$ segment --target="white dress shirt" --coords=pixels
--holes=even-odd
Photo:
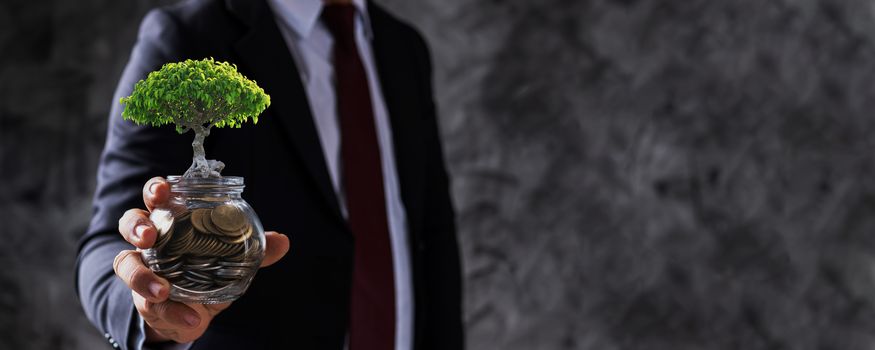
[[[305,89],[326,162],[327,167],[342,213],[346,216],[344,193],[341,179],[340,136],[337,113],[334,72],[331,53],[334,38],[319,19],[323,5],[323,0],[267,0],[301,76],[287,79],[300,79]],[[351,0],[357,11],[355,32],[358,49],[368,80],[382,164],[385,200],[393,258],[395,293],[396,327],[395,350],[412,350],[414,318],[413,290],[405,210],[402,203],[396,168],[391,128],[371,48],[372,32],[364,0]],[[171,349],[185,349],[190,347],[190,343],[171,347]],[[140,318],[140,329],[144,330],[144,324]],[[138,342],[143,345],[143,338]]]

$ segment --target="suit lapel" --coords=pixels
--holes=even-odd
[[[339,219],[343,220],[337,198],[330,180],[322,149],[314,123],[310,106],[296,66],[288,48],[265,1],[261,0],[227,0],[228,8],[249,26],[249,32],[234,45],[234,49],[248,73],[271,97],[271,108],[277,119],[277,123],[282,126],[285,134],[294,146],[329,207]]]
[[[401,189],[402,200],[405,204],[406,214],[414,243],[419,242],[419,234],[422,230],[422,206],[425,170],[424,149],[422,130],[422,114],[415,95],[417,90],[416,69],[408,58],[413,53],[402,51],[408,47],[396,34],[391,25],[392,19],[379,7],[368,1],[368,10],[373,33],[373,51],[384,97],[391,123],[397,171]]]

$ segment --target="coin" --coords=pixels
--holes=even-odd
[[[253,229],[251,225],[249,225],[248,229],[232,239],[229,239],[225,241],[232,244],[238,244],[242,243],[250,237],[253,231]]]
[[[209,275],[192,270],[189,270],[184,273],[185,277],[191,280],[198,280],[198,282],[207,283],[212,283],[212,277]]]
[[[239,268],[225,268],[216,271],[215,274],[220,277],[241,277],[249,273],[251,269]]]
[[[199,271],[209,272],[212,271],[220,269],[223,266],[219,265],[212,265],[210,266],[203,267],[196,269]]]
[[[201,232],[207,234],[219,235],[218,229],[214,226],[211,220],[210,214],[208,213],[207,213],[202,216],[201,217],[201,224],[205,230]]]
[[[180,210],[179,211],[178,209],[173,211],[174,216],[176,219],[176,221],[187,220],[189,220],[191,213],[190,211]]]
[[[172,237],[166,242],[161,242],[161,246],[157,249],[163,249],[164,253],[168,255],[183,255],[181,249],[194,237],[194,229],[191,225],[178,223]]]
[[[199,270],[213,266],[213,264],[209,263],[205,263],[201,264],[188,264],[182,265],[182,269],[183,268],[187,270]]]
[[[169,280],[180,276],[185,272],[181,270],[177,270],[179,271],[167,272],[169,273],[163,273],[161,276],[164,278]]]
[[[159,234],[154,250],[144,250],[143,260],[155,273],[165,278],[175,286],[188,290],[202,292],[226,287],[241,279],[251,276],[260,263],[261,241],[252,238],[255,228],[248,220],[244,211],[237,206],[230,204],[222,204],[213,209],[205,208],[196,208],[189,211],[163,212],[155,210],[154,218]]]
[[[189,227],[187,228],[175,233],[175,234],[172,240],[165,245],[167,246],[163,249],[163,253],[169,256],[180,256],[186,253],[189,245],[194,238],[195,233],[193,228]]]
[[[210,209],[196,209],[191,212],[190,220],[195,229],[201,232],[208,232],[206,228],[203,225],[203,220],[204,216],[209,216]]]
[[[179,259],[180,257],[179,255],[167,256],[159,258],[159,257],[144,252],[141,254],[145,257],[148,257],[148,264],[163,264],[175,261]]]
[[[213,257],[191,257],[187,259],[187,263],[191,264],[200,265],[200,264],[209,265],[215,264],[218,260],[217,258]]]
[[[193,239],[186,245],[181,248],[185,253],[194,256],[211,256],[208,251],[208,245],[210,241],[206,239],[209,237],[201,233],[195,233]]]
[[[199,285],[198,283],[193,281],[187,280],[183,280],[175,284],[177,285],[175,286],[186,289],[191,289],[194,287]]]
[[[228,204],[224,204],[213,209],[210,214],[210,218],[215,227],[222,233],[234,233],[239,231],[247,225],[245,214],[240,209],[233,205]]]
[[[244,262],[246,257],[245,254],[234,254],[236,255],[231,255],[223,257],[223,261],[239,263]]]
[[[229,256],[238,255],[242,253],[243,253],[245,247],[244,246],[239,244],[235,245],[230,245],[226,244],[226,247],[223,253],[224,256]]]
[[[154,266],[153,271],[158,272],[170,272],[175,271],[181,267],[182,265],[183,267],[183,261],[179,261],[175,263],[158,264],[154,264],[151,266]]]
[[[240,236],[217,236],[218,239],[228,244],[239,244],[239,242]]]
[[[215,244],[209,247],[211,248],[210,254],[216,256],[227,256],[235,253],[236,247],[233,245],[228,244],[219,240],[215,240]]]
[[[218,264],[222,266],[233,267],[252,267],[256,266],[256,263],[251,261],[247,262],[239,262],[223,261],[219,261]]]
[[[193,230],[190,221],[186,218],[184,219],[176,218],[172,229],[170,233],[164,236],[160,236],[156,242],[154,246],[155,249],[162,250],[166,246],[173,240],[181,237],[175,237],[182,235],[181,239],[188,239],[184,236],[190,235]]]
[[[247,250],[246,249],[247,255],[252,254],[260,254],[261,250],[260,245],[261,245],[260,240],[256,239],[251,239],[253,240],[248,240],[249,246]]]
[[[155,209],[150,214],[150,219],[153,223],[157,231],[156,241],[154,245],[156,248],[164,245],[169,239],[172,233],[174,225],[174,217],[170,211],[161,209]]]
[[[212,280],[204,280],[194,277],[192,277],[188,275],[183,275],[183,278],[187,281],[193,282],[196,284],[188,288],[199,290],[203,290],[207,288],[213,283]]]

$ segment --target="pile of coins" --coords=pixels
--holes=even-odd
[[[196,291],[212,291],[228,285],[251,274],[260,262],[259,239],[248,239],[252,236],[254,228],[241,209],[231,204],[225,204],[212,208],[199,208],[176,215],[167,210],[153,211],[150,217],[158,230],[158,237],[152,250],[143,251],[144,262],[157,274],[178,287]],[[250,245],[247,250],[247,239]]]

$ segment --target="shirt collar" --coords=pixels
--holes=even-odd
[[[274,11],[275,15],[288,25],[302,38],[307,38],[318,22],[324,5],[323,0],[269,0],[269,3]],[[357,12],[362,20],[365,37],[371,40],[371,28],[365,0],[351,0],[352,4],[356,7]]]

